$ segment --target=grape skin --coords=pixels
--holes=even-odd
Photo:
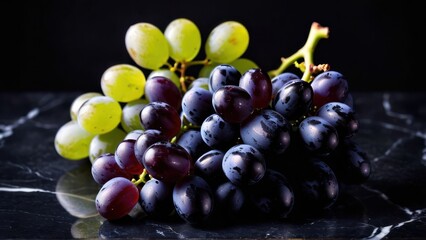
[[[184,18],[178,18],[169,23],[164,32],[165,38],[168,40],[170,57],[174,60],[178,62],[188,62],[193,60],[197,55],[201,47],[201,35],[199,30],[195,23],[188,19]]]
[[[60,127],[55,136],[54,143],[55,149],[58,154],[63,157],[70,160],[80,160],[88,157],[89,153],[90,143],[95,136],[94,134],[88,132],[82,128],[80,126],[76,121],[69,121]]]

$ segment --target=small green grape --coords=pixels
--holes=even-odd
[[[149,23],[142,22],[131,25],[128,29],[125,35],[125,42],[126,48],[129,54],[134,61],[140,66],[144,68],[154,70],[158,69],[166,63],[169,57],[168,43],[165,37],[161,31],[154,25]]]
[[[211,72],[215,67],[219,65],[219,63],[211,62],[210,64],[206,65],[203,66],[200,70],[198,76],[200,78],[204,77],[209,78]]]
[[[79,111],[80,107],[84,104],[84,102],[95,96],[102,96],[102,94],[97,92],[88,92],[83,94],[82,94],[75,98],[71,105],[70,109],[70,113],[71,119],[72,120],[76,121],[77,119],[78,109]]]
[[[55,136],[54,143],[55,149],[58,154],[62,157],[66,159],[73,160],[80,160],[85,158],[89,156],[89,148],[91,140],[96,136],[88,132],[79,126],[77,122],[71,120],[60,127]]]
[[[144,129],[141,122],[140,117],[140,113],[143,108],[149,103],[149,101],[145,99],[139,99],[128,103],[123,107],[121,121],[121,125],[122,127],[127,133],[133,131],[133,130]]]
[[[168,41],[169,47],[169,53],[171,58],[178,62],[187,62],[191,61],[196,57],[199,52],[201,45],[201,35],[199,30],[197,26],[191,20],[184,18],[180,18],[172,21],[166,28],[164,33],[165,37]]]
[[[238,22],[234,21],[227,21],[220,24],[213,29],[209,35],[206,42],[205,47],[206,54],[209,59],[214,62],[221,63],[228,63],[233,61],[243,55],[247,48],[249,43],[249,34],[245,26]]]
[[[121,119],[122,110],[120,105],[117,101],[110,97],[106,96],[95,96],[90,99],[83,104],[78,112],[77,120],[81,127],[87,131],[93,134],[101,134],[106,133],[114,129],[120,123]]]
[[[141,98],[144,93],[144,91],[146,80],[144,73],[138,68],[134,66],[127,64],[120,64],[109,67],[103,74],[101,80],[101,87],[104,95],[111,97],[119,102],[129,102]]]
[[[111,131],[107,133],[103,134],[96,135],[91,141],[90,144],[89,155],[90,161],[93,165],[93,163],[101,154],[108,153],[112,153],[114,154],[117,147],[120,142],[125,138],[126,134],[124,131],[119,128],[116,128]]]
[[[155,76],[161,76],[165,77],[169,79],[180,89],[180,80],[178,76],[175,72],[173,72],[168,69],[159,69],[153,71],[148,75],[148,79]]]
[[[254,68],[258,68],[259,66],[253,61],[249,59],[245,58],[239,58],[229,63],[229,65],[231,65],[237,69],[241,74],[243,74],[248,70]]]

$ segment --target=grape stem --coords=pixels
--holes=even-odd
[[[142,170],[144,171],[140,174],[139,179],[135,180],[137,179],[132,179],[133,184],[135,184],[137,186],[142,183],[146,183],[146,179],[145,179],[148,174],[147,170],[145,169]]]
[[[329,37],[329,28],[321,26],[318,22],[313,22],[311,26],[309,34],[305,45],[292,55],[286,58],[282,57],[281,60],[281,65],[276,69],[268,72],[269,76],[272,78],[280,74],[293,64],[295,64],[298,59],[303,58],[304,60],[304,69],[302,79],[308,82],[312,80],[311,78],[312,74],[316,72],[319,68],[314,65],[313,57],[315,48],[320,39]],[[321,69],[327,69],[330,67],[326,63],[327,68],[321,67]]]
[[[182,92],[185,93],[187,90],[186,84],[186,80],[188,79],[186,75],[186,71],[188,67],[196,65],[208,65],[210,64],[210,60],[206,58],[207,59],[194,61],[187,62],[183,61],[184,62],[176,62],[173,66],[169,65],[169,67],[170,71],[174,72],[175,71],[179,71],[180,73],[180,83]],[[180,67],[178,66],[179,64],[180,66]]]

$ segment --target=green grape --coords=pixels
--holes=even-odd
[[[210,64],[206,65],[203,66],[200,70],[198,76],[200,78],[204,77],[209,78],[211,72],[215,67],[219,65],[219,63],[211,62]]]
[[[149,23],[142,22],[131,25],[128,29],[125,35],[125,42],[126,48],[129,54],[134,61],[140,66],[144,68],[154,70],[158,69],[166,63],[169,57],[168,43],[166,39],[163,34],[156,26]]]
[[[148,104],[149,102],[148,100],[144,99],[139,99],[128,103],[123,107],[121,120],[121,124],[122,128],[126,131],[126,133],[133,131],[133,130],[144,129],[141,122],[140,117],[140,113],[144,106]]]
[[[229,63],[229,64],[236,68],[241,74],[245,73],[248,70],[254,68],[258,68],[258,65],[253,61],[249,59],[245,58],[239,58]]]
[[[168,69],[157,69],[159,70],[154,70],[148,75],[148,79],[155,76],[161,76],[165,77],[169,79],[180,89],[180,81],[178,75],[176,75],[176,73],[171,71]]]
[[[172,21],[166,28],[164,32],[165,38],[167,39],[169,46],[169,51],[170,57],[174,60],[178,62],[188,62],[193,60],[197,55],[200,49],[201,45],[201,35],[199,30],[197,26],[190,20],[184,18],[180,18]]]
[[[114,154],[117,147],[120,142],[125,138],[126,134],[124,131],[119,128],[116,128],[111,131],[107,133],[103,134],[96,135],[90,142],[89,157],[92,164],[101,154],[108,153],[112,153]]]
[[[248,46],[249,42],[249,34],[245,26],[238,22],[234,21],[227,21],[220,24],[213,29],[209,35],[206,42],[205,47],[206,54],[209,59],[214,62],[221,63],[228,63],[233,61],[241,56],[246,50]]]
[[[134,66],[127,64],[120,64],[109,67],[103,74],[101,80],[101,87],[104,95],[111,97],[119,102],[129,102],[141,98],[144,93],[144,89],[146,81],[144,73],[138,68]]]
[[[188,90],[192,88],[197,87],[203,88],[207,90],[209,90],[209,78],[207,77],[201,77],[199,78],[198,78],[191,82],[191,83],[188,88]]]
[[[89,92],[82,94],[75,98],[71,105],[70,110],[70,112],[71,120],[77,121],[77,118],[78,111],[80,108],[86,101],[95,96],[102,96],[102,94],[97,92]]]
[[[58,154],[62,157],[66,159],[73,160],[80,160],[85,158],[89,156],[89,148],[91,140],[96,136],[88,132],[79,126],[77,122],[71,120],[60,127],[55,136],[54,143],[55,149]]]
[[[81,127],[87,131],[93,134],[101,134],[106,133],[114,129],[120,123],[121,119],[122,110],[120,105],[117,101],[110,97],[106,96],[97,96],[91,98],[83,104],[78,112],[77,120]]]

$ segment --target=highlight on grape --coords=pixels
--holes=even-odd
[[[244,58],[250,39],[249,32],[241,22],[225,21],[213,28],[204,43],[197,25],[188,18],[174,19],[163,31],[151,23],[141,22],[130,25],[124,37],[125,47],[133,62],[108,66],[100,77],[100,91],[88,92],[77,96],[70,107],[70,120],[58,129],[54,141],[56,152],[66,160],[90,160],[92,177],[100,186],[95,203],[100,215],[108,220],[117,220],[125,217],[138,208],[146,218],[162,219],[176,216],[187,224],[200,225],[217,220],[235,220],[237,224],[239,217],[286,219],[308,212],[319,212],[332,209],[346,185],[358,185],[364,183],[372,173],[369,156],[354,140],[359,126],[348,81],[344,75],[327,64],[314,64],[314,50],[319,41],[329,37],[329,29],[316,22],[312,24],[305,44],[293,54],[282,58],[278,68],[267,71],[253,59]],[[197,75],[190,75],[188,69],[194,66],[199,66]],[[206,59],[196,59],[203,50]],[[289,72],[291,65],[298,72]]]

